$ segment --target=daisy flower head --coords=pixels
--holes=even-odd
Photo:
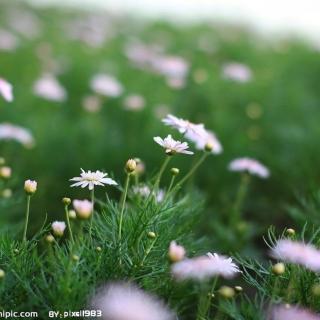
[[[266,167],[258,161],[254,159],[245,157],[243,158],[239,158],[232,161],[231,162],[228,167],[230,171],[243,172],[247,172],[250,174],[255,175],[261,178],[268,178],[270,175],[270,173],[267,167]]]
[[[0,95],[8,102],[12,102],[13,100],[13,95],[12,91],[13,89],[11,84],[5,80],[1,78],[0,79]]]
[[[177,153],[188,154],[192,155],[194,153],[191,151],[187,150],[189,147],[187,142],[181,142],[173,139],[171,135],[168,135],[167,137],[163,139],[160,137],[154,137],[154,141],[164,148],[167,155],[173,155]]]
[[[221,255],[208,253],[207,255],[183,260],[174,264],[171,270],[174,277],[178,280],[184,280],[191,279],[200,281],[211,278],[217,276],[221,276],[228,279],[234,277],[237,273],[241,272],[236,264],[232,260],[232,258],[225,257]]]
[[[320,316],[306,309],[301,308],[299,307],[288,305],[279,305],[274,307],[273,307],[271,311],[270,320],[289,320],[287,319],[294,320],[320,320]]]
[[[94,172],[90,171],[90,170],[86,172],[82,168],[81,171],[80,177],[75,177],[69,180],[76,182],[70,186],[75,187],[79,186],[83,188],[87,187],[88,185],[89,190],[93,190],[96,185],[98,186],[111,185],[117,185],[117,184],[113,179],[105,177],[109,174],[102,172],[98,170]]]
[[[294,241],[287,239],[280,239],[271,251],[271,255],[276,259],[291,263],[296,264],[303,266],[308,269],[315,272],[320,272],[320,251],[312,245],[301,243],[303,242]]]
[[[104,287],[93,298],[91,303],[93,308],[98,309],[102,311],[102,319],[107,320],[171,320],[175,319],[173,312],[171,312],[163,302],[156,297],[145,292],[134,285],[125,283],[112,283]]]

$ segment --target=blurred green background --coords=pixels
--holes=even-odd
[[[207,200],[204,221],[214,221],[227,215],[239,183],[239,176],[227,170],[228,163],[235,157],[248,156],[258,159],[270,169],[271,177],[267,180],[254,179],[246,202],[245,213],[248,220],[256,222],[257,228],[263,232],[269,223],[286,226],[291,223],[285,207],[297,204],[297,196],[317,187],[320,177],[320,152],[318,148],[320,111],[320,54],[313,46],[300,39],[265,39],[251,32],[244,27],[219,24],[173,25],[166,22],[146,22],[127,17],[119,17],[102,13],[52,9],[36,9],[10,1],[1,1],[0,29],[8,31],[18,40],[15,50],[0,50],[0,76],[13,84],[15,100],[9,104],[0,98],[0,123],[10,123],[28,128],[34,136],[36,143],[32,149],[27,149],[15,142],[0,141],[0,154],[13,169],[13,180],[7,184],[13,189],[14,198],[2,200],[0,217],[2,224],[19,225],[24,212],[23,181],[29,177],[38,181],[38,192],[32,203],[32,219],[34,229],[42,223],[47,212],[50,221],[63,215],[61,200],[63,196],[84,197],[88,194],[78,189],[71,189],[68,179],[79,175],[80,168],[87,170],[105,170],[121,182],[123,178],[123,165],[128,158],[139,157],[145,162],[149,178],[161,164],[163,157],[160,148],[151,140],[156,135],[178,134],[162,124],[160,119],[168,113],[197,122],[201,122],[216,133],[224,148],[223,155],[210,157],[200,170],[195,179],[196,186],[203,191]],[[164,76],[134,66],[126,56],[126,47],[135,41],[158,46],[167,54],[182,57],[189,63],[189,69],[184,86],[179,89],[169,87]],[[82,105],[83,97],[93,93],[88,83],[95,73],[107,73],[117,78],[125,88],[121,97],[105,99],[99,112],[87,112]],[[43,73],[48,71],[54,74],[69,95],[65,102],[51,102],[36,96],[32,90],[34,83]],[[252,73],[252,80],[242,83],[224,78],[221,71],[224,63],[237,62],[248,66]],[[96,32],[89,28],[90,37],[104,30],[106,38],[99,45],[93,46],[70,36],[70,27],[77,30],[79,22],[86,26],[94,24]],[[145,107],[140,111],[125,110],[124,105],[125,97],[137,93],[145,98]],[[31,36],[16,27],[17,15],[32,22],[36,33]],[[185,173],[193,162],[191,158],[180,156],[171,163]],[[98,190],[98,196],[103,196],[103,190]],[[211,224],[204,224],[209,232]],[[110,190],[116,196],[120,195],[114,190]]]

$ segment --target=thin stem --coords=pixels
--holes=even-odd
[[[66,218],[68,229],[72,243],[74,243],[74,240],[72,231],[71,227],[70,220],[68,212],[68,205],[65,205],[65,210]]]
[[[90,220],[89,233],[90,238],[91,238],[92,232],[92,225],[93,221],[94,209],[95,200],[94,193],[94,187],[91,191],[91,198],[92,208],[92,212]]]
[[[140,266],[143,266],[144,262],[150,253],[154,245],[157,240],[157,238],[153,239],[150,245],[146,251],[145,250],[145,254],[140,264]]]
[[[177,175],[173,175],[170,182],[169,186],[164,199],[162,202],[165,203],[169,197],[170,196],[170,192],[174,183],[176,176]]]
[[[120,215],[119,226],[118,237],[119,243],[121,240],[122,229],[123,215],[125,207],[126,198],[127,196],[130,179],[131,174],[127,173],[125,184],[125,186],[122,198],[121,207]]]
[[[28,223],[29,219],[30,207],[31,195],[27,195],[27,200],[26,215],[24,228],[23,237],[23,242],[26,242],[27,238],[26,239],[27,231]]]
[[[201,164],[202,164],[209,154],[208,152],[205,152],[201,157],[190,170],[176,185],[172,190],[172,192],[173,192],[180,188],[183,184],[184,183],[192,176]]]
[[[155,182],[153,189],[153,191],[157,190],[160,184],[161,178],[168,164],[171,159],[171,156],[167,155],[160,169]]]
[[[203,320],[207,319],[208,313],[210,310],[211,302],[212,298],[217,282],[218,278],[216,277],[215,277],[209,291],[206,290],[200,293],[199,303],[198,307],[197,320]]]

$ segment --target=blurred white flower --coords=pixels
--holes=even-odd
[[[275,246],[271,251],[271,255],[276,259],[295,264],[303,265],[302,266],[315,272],[320,272],[320,252],[317,248],[312,245],[286,239],[282,239],[277,242]]]
[[[79,186],[83,188],[87,187],[88,185],[89,190],[93,190],[96,185],[102,186],[107,185],[117,185],[117,184],[114,180],[110,178],[105,178],[108,174],[102,172],[98,170],[94,172],[90,171],[90,170],[86,172],[82,168],[81,171],[80,177],[75,177],[69,180],[71,181],[75,181],[77,183],[72,184],[71,187],[75,187]]]
[[[33,89],[33,93],[38,96],[42,98],[50,101],[61,102],[65,101],[67,98],[67,93],[65,89],[52,74],[43,74],[34,84]]]
[[[138,111],[144,108],[145,106],[145,100],[143,96],[134,94],[136,95],[130,95],[125,98],[124,102],[124,106],[126,110]]]
[[[0,29],[0,51],[14,51],[18,46],[18,38],[12,33],[6,30],[2,29]]]
[[[320,315],[318,315],[306,309],[301,308],[299,307],[288,305],[280,305],[273,307],[273,308],[271,312],[270,320],[320,320]]]
[[[100,97],[95,95],[87,95],[89,96],[85,96],[82,100],[82,105],[85,110],[89,112],[95,113],[100,111],[102,106],[102,102]]]
[[[184,119],[178,118],[173,115],[169,114],[161,121],[166,125],[178,130],[180,133],[184,134],[184,137],[194,143],[195,143],[196,148],[200,150],[204,150],[207,144],[212,144],[212,154],[220,154],[222,151],[222,146],[215,134],[211,131],[206,130],[203,124],[195,124],[189,121]]]
[[[184,247],[180,245],[178,245],[175,241],[171,241],[169,247],[168,253],[169,259],[173,262],[178,262],[184,259],[185,255],[186,252]]]
[[[139,186],[134,186],[132,190],[133,190],[133,193],[144,198],[147,198],[150,194],[151,190],[150,189],[147,185],[141,185]],[[165,196],[165,192],[163,189],[159,189],[156,193],[155,197],[157,202],[159,203],[163,201]]]
[[[222,68],[223,76],[227,79],[228,79],[243,83],[250,81],[252,78],[252,72],[249,67],[243,64],[234,62],[235,63],[230,63],[223,65],[223,70]]]
[[[62,237],[64,233],[64,231],[66,227],[66,225],[64,221],[57,221],[53,222],[51,226],[52,228],[53,234],[58,237]]]
[[[154,137],[154,141],[164,148],[167,154],[171,155],[177,153],[188,154],[192,155],[193,153],[192,151],[186,150],[189,148],[188,143],[184,142],[183,143],[179,141],[174,140],[171,135],[169,135],[164,139],[163,139],[160,137]]]
[[[237,273],[241,272],[238,267],[234,262],[233,264],[232,258],[225,257],[215,253],[213,254],[209,253],[205,256],[202,256],[183,260],[174,264],[173,265],[171,270],[173,275],[177,280],[181,280],[192,279],[201,281],[209,278],[217,276],[221,276],[228,279],[234,277]]]
[[[102,311],[102,319],[105,320],[171,320],[175,319],[174,314],[167,308],[163,302],[159,300],[154,296],[147,293],[132,284],[120,283],[111,283],[101,290],[92,300],[92,307]]]
[[[77,217],[81,219],[87,219],[91,216],[93,209],[93,203],[87,200],[79,200],[75,199],[74,201],[73,199],[73,205],[74,209],[76,212]]]
[[[112,98],[118,97],[122,94],[124,90],[122,84],[116,79],[112,76],[107,74],[97,74],[91,79],[90,84],[90,86],[93,91],[98,94],[109,97],[114,97]]]
[[[34,144],[34,139],[32,135],[29,130],[19,126],[13,125],[9,123],[4,123],[0,124],[0,140],[14,140],[20,143],[26,147],[32,147]]]
[[[229,170],[239,172],[247,172],[253,175],[259,176],[261,178],[268,178],[270,175],[268,168],[267,168],[255,159],[248,158],[244,157],[246,158],[239,158],[232,161],[229,165]]]
[[[188,73],[189,67],[188,63],[182,57],[176,56],[162,55],[153,60],[152,64],[155,71],[166,76],[167,77],[173,79],[184,79]]]
[[[1,78],[0,79],[0,95],[8,102],[12,102],[13,100],[13,95],[12,91],[13,89],[11,84],[5,80]]]

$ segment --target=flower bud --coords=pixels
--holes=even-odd
[[[5,159],[2,157],[0,157],[0,166],[4,165],[5,163]]]
[[[233,298],[235,294],[235,290],[232,288],[228,286],[222,286],[219,290],[219,294],[224,298],[229,299]]]
[[[6,166],[2,167],[0,167],[0,178],[7,179],[9,179],[11,177],[12,171],[10,167]]]
[[[15,254],[19,254],[19,250],[18,249],[14,249],[13,251]]]
[[[67,206],[71,204],[71,199],[67,197],[65,197],[62,199],[62,203]]]
[[[97,252],[101,252],[102,250],[103,249],[99,246],[97,246],[96,249]]]
[[[77,215],[76,217],[76,211],[74,210],[69,210],[68,213],[69,218],[72,219],[76,219]]]
[[[152,239],[156,238],[156,234],[154,232],[150,231],[151,232],[147,232],[149,233],[147,234],[150,239]]]
[[[240,286],[235,286],[234,288],[237,293],[241,293],[243,290],[244,289]]]
[[[24,184],[24,188],[25,192],[29,195],[31,195],[35,193],[37,189],[37,182],[32,180],[26,180]]]
[[[320,284],[315,284],[314,286],[313,284],[311,291],[312,289],[312,294],[317,297],[319,297],[320,295]]]
[[[12,190],[8,188],[7,188],[3,190],[2,193],[2,197],[5,198],[10,198],[12,195]]]
[[[177,168],[171,168],[171,173],[173,176],[177,176],[179,174],[180,170]]]
[[[205,151],[207,152],[211,152],[213,149],[213,144],[209,142],[205,144]]]
[[[64,231],[66,227],[66,225],[64,221],[56,221],[52,223],[52,228],[53,234],[57,237],[62,237],[64,233]]]
[[[178,262],[184,259],[185,255],[185,250],[183,246],[177,245],[178,244],[174,241],[171,241],[169,248],[168,255],[169,258],[171,262]]]
[[[276,263],[274,266],[273,264],[272,271],[275,275],[280,275],[284,274],[285,270],[285,265],[282,263]]]
[[[0,269],[0,279],[3,279],[5,277],[5,273],[4,270]]]
[[[125,169],[128,174],[129,172],[129,174],[134,172],[137,166],[137,164],[135,160],[131,159],[129,159],[126,164]]]
[[[80,257],[79,259],[79,256],[74,254],[73,256],[72,254],[72,260],[75,261],[79,261]]]
[[[286,233],[287,235],[292,237],[293,236],[295,235],[295,230],[291,228],[288,228],[286,231]]]
[[[91,202],[87,200],[73,200],[73,206],[79,219],[88,219],[91,215],[93,210],[93,206]]]
[[[145,171],[145,165],[141,159],[139,158],[134,158],[134,159],[136,163],[136,168],[134,172],[135,174],[142,175]]]
[[[50,234],[45,237],[45,241],[50,244],[54,242],[55,238]]]

